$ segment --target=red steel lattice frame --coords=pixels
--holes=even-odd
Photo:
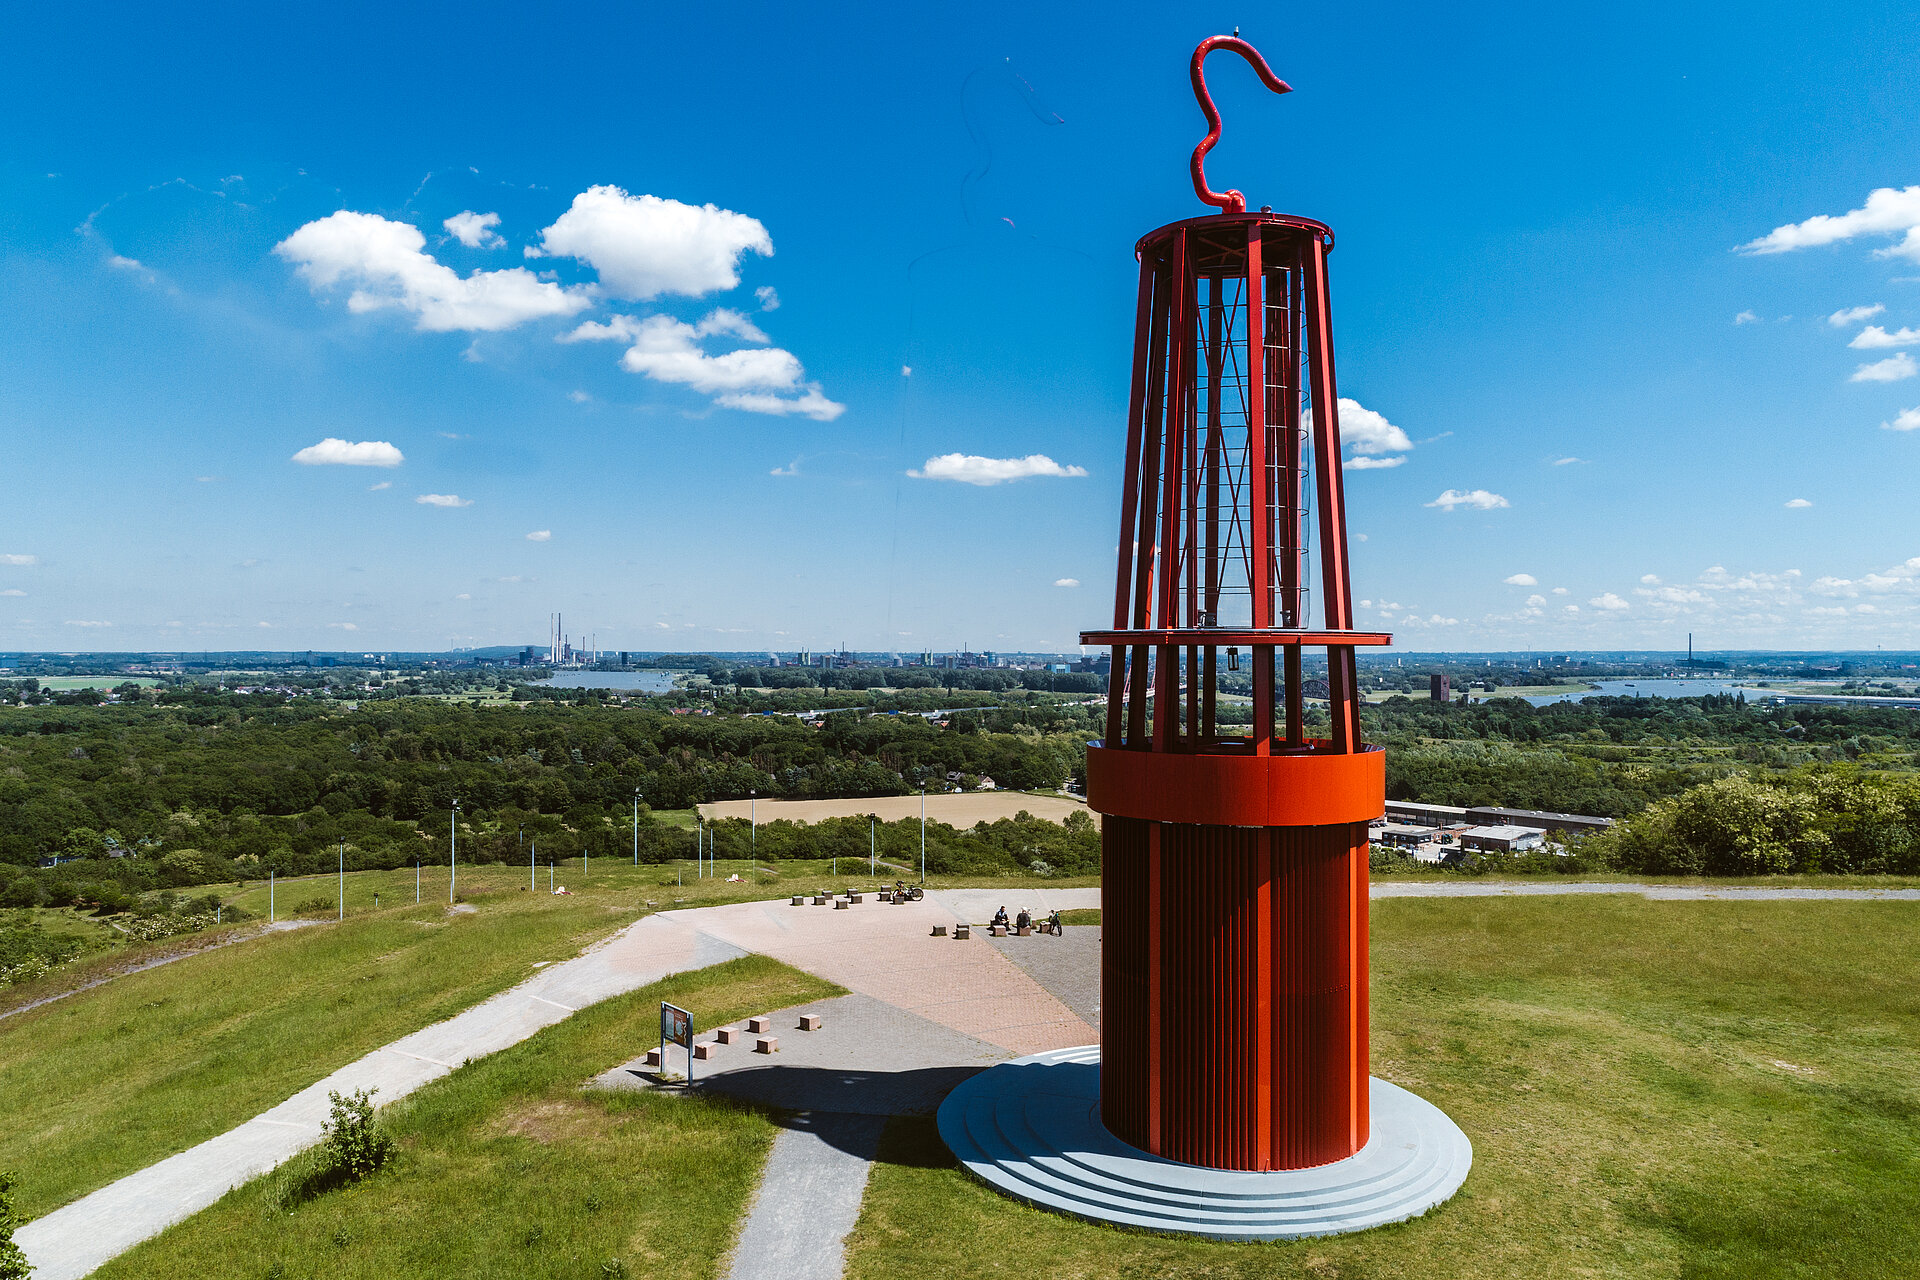
[[[1201,68],[1215,47],[1241,54],[1275,93],[1289,91],[1251,47],[1234,37],[1214,37],[1195,49],[1190,75],[1211,130],[1191,161],[1196,193],[1223,212],[1170,224],[1143,236],[1113,626],[1081,637],[1112,652],[1106,738],[1089,749],[1088,797],[1103,820],[1102,1121],[1124,1141],[1179,1161],[1230,1169],[1300,1169],[1353,1155],[1367,1140],[1367,821],[1384,811],[1383,755],[1361,741],[1354,647],[1389,643],[1387,634],[1354,630],[1350,597],[1327,269],[1331,230],[1310,219],[1247,210],[1241,193],[1208,188],[1202,162],[1221,131]],[[1222,733],[1216,679],[1223,646],[1251,661],[1251,732]],[[1307,735],[1301,647],[1327,648],[1329,736]],[[1321,628],[1309,626],[1310,515],[1316,515]]]

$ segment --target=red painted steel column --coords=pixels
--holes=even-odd
[[[1118,1139],[1173,1160],[1224,1169],[1274,1170],[1319,1166],[1354,1155],[1368,1140],[1368,822],[1384,810],[1384,756],[1361,741],[1354,647],[1389,638],[1353,630],[1326,260],[1332,232],[1310,219],[1247,210],[1243,196],[1207,187],[1201,162],[1220,129],[1200,68],[1208,50],[1227,48],[1246,58],[1271,90],[1287,90],[1244,41],[1218,36],[1195,50],[1193,84],[1212,131],[1192,160],[1196,192],[1220,212],[1166,226],[1142,238],[1113,633],[1092,633],[1115,652],[1106,742],[1087,748],[1088,801],[1103,817],[1101,1119]],[[1255,714],[1245,737],[1215,722],[1214,657],[1226,637],[1248,648]],[[1313,406],[1312,455],[1326,628],[1312,632],[1304,615],[1306,468],[1300,433],[1303,402]],[[1305,736],[1300,643],[1328,645],[1333,728],[1327,741]],[[1285,654],[1286,738],[1275,744],[1275,649]],[[1222,416],[1237,395],[1245,408],[1244,429]],[[1239,286],[1239,333],[1225,292]]]

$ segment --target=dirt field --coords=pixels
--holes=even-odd
[[[1084,801],[1062,795],[1013,792],[976,792],[956,794],[929,794],[925,801],[927,818],[960,827],[1010,817],[1023,810],[1039,818],[1062,822],[1071,813],[1088,811]],[[757,816],[770,821],[781,819],[811,822],[830,817],[875,815],[887,821],[919,817],[921,800],[919,795],[839,800],[758,802]],[[753,801],[739,800],[701,805],[698,812],[705,818],[748,818]]]

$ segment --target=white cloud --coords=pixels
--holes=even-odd
[[[65,625],[74,627],[93,628],[106,628],[114,625],[109,621],[89,620],[76,620],[70,619],[65,621]]]
[[[576,390],[569,392],[569,398],[573,403],[582,404],[590,402],[593,398],[591,395],[583,390]]]
[[[345,282],[353,286],[347,308],[356,314],[394,307],[415,315],[417,328],[425,331],[504,330],[538,318],[570,315],[591,304],[584,290],[568,290],[523,268],[475,272],[463,278],[424,252],[424,236],[412,225],[345,209],[304,225],[275,247],[274,253],[292,263],[315,291]]]
[[[38,557],[32,554],[10,553],[0,554],[0,565],[17,566],[31,566],[38,563]]]
[[[844,406],[828,399],[817,384],[805,383],[802,363],[787,350],[766,345],[771,340],[754,322],[738,312],[720,307],[693,325],[663,314],[639,318],[617,315],[602,323],[587,321],[558,339],[565,342],[612,340],[631,343],[621,360],[622,368],[660,381],[684,386],[715,397],[721,407],[783,416],[796,413],[819,421],[831,421],[844,412]],[[711,356],[701,345],[704,339],[726,335],[754,345]]]
[[[763,311],[773,311],[778,309],[781,304],[776,289],[771,285],[761,285],[754,290],[754,295],[759,302]]]
[[[1906,432],[1920,429],[1920,406],[1903,410],[1890,422],[1882,422],[1882,429]]]
[[[1556,466],[1563,466],[1586,463],[1588,460],[1582,459],[1576,456],[1565,456],[1552,460],[1551,465]]]
[[[809,384],[804,394],[793,399],[766,393],[744,393],[721,395],[714,402],[722,407],[777,416],[800,415],[819,421],[833,421],[845,411],[845,405],[832,401],[824,395],[818,384]]]
[[[1545,597],[1536,593],[1528,596],[1525,602],[1528,607],[1537,608],[1544,606],[1547,602]]]
[[[1709,598],[1693,588],[1662,586],[1654,589],[1640,588],[1635,590],[1635,594],[1651,600],[1671,604],[1705,604]]]
[[[1425,506],[1443,508],[1450,511],[1462,506],[1478,510],[1489,510],[1511,507],[1509,501],[1502,496],[1483,489],[1467,491],[1448,489]]]
[[[1814,505],[1811,501],[1803,498],[1795,498],[1789,500],[1784,504],[1787,509],[1800,509],[1809,508]]]
[[[1848,381],[1854,382],[1891,382],[1913,377],[1920,369],[1910,355],[1904,351],[1876,363],[1860,365]]]
[[[1562,586],[1553,588],[1551,590],[1553,595],[1567,595],[1569,589]]]
[[[1400,466],[1408,460],[1405,456],[1381,457],[1350,456],[1343,461],[1344,468],[1355,470],[1378,469],[1388,469]]]
[[[1383,415],[1365,408],[1356,401],[1343,397],[1337,400],[1341,442],[1357,454],[1376,455],[1408,452],[1415,446],[1403,429],[1389,422]]]
[[[666,293],[695,297],[739,285],[738,262],[745,251],[771,256],[774,248],[765,227],[752,217],[708,205],[694,206],[650,195],[632,196],[618,186],[595,186],[575,197],[569,210],[542,232],[541,249],[546,254],[578,258],[596,268],[602,285],[612,296],[643,301]]]
[[[1892,333],[1880,326],[1867,326],[1848,344],[1851,349],[1880,349],[1912,346],[1920,343],[1920,330],[1904,327]]]
[[[1736,315],[1732,323],[1736,326],[1760,322],[1760,317],[1751,310],[1744,310]]]
[[[1070,578],[1061,578],[1056,580],[1053,585],[1060,588],[1078,588],[1081,584],[1078,579]]]
[[[328,629],[338,629],[351,632],[359,629],[356,623],[350,622],[327,623]]]
[[[792,477],[800,474],[800,458],[796,458],[784,467],[777,466],[769,471],[770,475],[780,477]]]
[[[23,597],[27,594],[24,590],[17,588],[8,588],[0,591],[0,597]]]
[[[1089,473],[1079,466],[1063,466],[1046,455],[1036,454],[1020,458],[997,459],[957,453],[928,458],[922,469],[906,472],[912,478],[955,481],[983,486],[1032,477],[1085,477]]]
[[[1563,607],[1563,612],[1570,614],[1578,614],[1581,608],[1576,604],[1569,604]]]
[[[1510,585],[1532,587],[1538,585],[1537,579],[1532,575],[1523,572],[1511,575],[1502,580],[1505,584]]]
[[[1630,607],[1629,603],[1614,593],[1607,592],[1590,600],[1589,604],[1593,607],[1610,611],[1624,610]]]
[[[1740,246],[1741,251],[1753,254],[1771,254],[1847,241],[1861,235],[1905,235],[1898,245],[1876,251],[1876,256],[1901,256],[1920,261],[1920,184],[1902,189],[1882,188],[1872,191],[1862,207],[1840,215],[1818,215],[1799,223],[1780,226],[1765,236]]]
[[[550,530],[536,530],[525,535],[525,539],[532,542],[545,542],[550,541],[552,535]]]
[[[323,465],[366,466],[388,468],[400,466],[405,461],[402,452],[393,444],[383,441],[351,442],[340,438],[328,437],[295,453],[290,460],[303,465]]]
[[[1662,579],[1657,575],[1649,573],[1641,576],[1640,580],[1641,584],[1658,586],[1662,583]]]
[[[506,241],[493,230],[502,221],[498,213],[481,214],[471,211],[463,211],[443,221],[443,226],[463,245],[474,248],[497,248],[505,245]]]
[[[417,504],[428,505],[445,508],[458,508],[472,505],[472,500],[462,499],[458,495],[442,494],[422,494],[417,496],[415,500]]]
[[[1874,304],[1870,306],[1859,306],[1836,311],[1827,317],[1828,324],[1837,328],[1843,328],[1870,318],[1885,311],[1884,304]]]
[[[392,481],[382,481],[369,486],[369,491],[374,492],[388,489],[392,487]]]

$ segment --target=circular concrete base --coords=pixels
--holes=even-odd
[[[1152,1231],[1229,1240],[1278,1240],[1345,1233],[1409,1219],[1450,1198],[1467,1177],[1473,1154],[1468,1138],[1444,1113],[1420,1097],[1376,1077],[1371,1081],[1371,1137],[1364,1149],[1347,1159],[1311,1169],[1279,1172],[1224,1171],[1171,1161],[1123,1144],[1106,1130],[1099,1117],[1099,1046],[1088,1046],[1036,1054],[992,1067],[956,1087],[938,1110],[938,1127],[944,1142],[968,1169],[997,1189],[1035,1205],[1087,1219]]]

